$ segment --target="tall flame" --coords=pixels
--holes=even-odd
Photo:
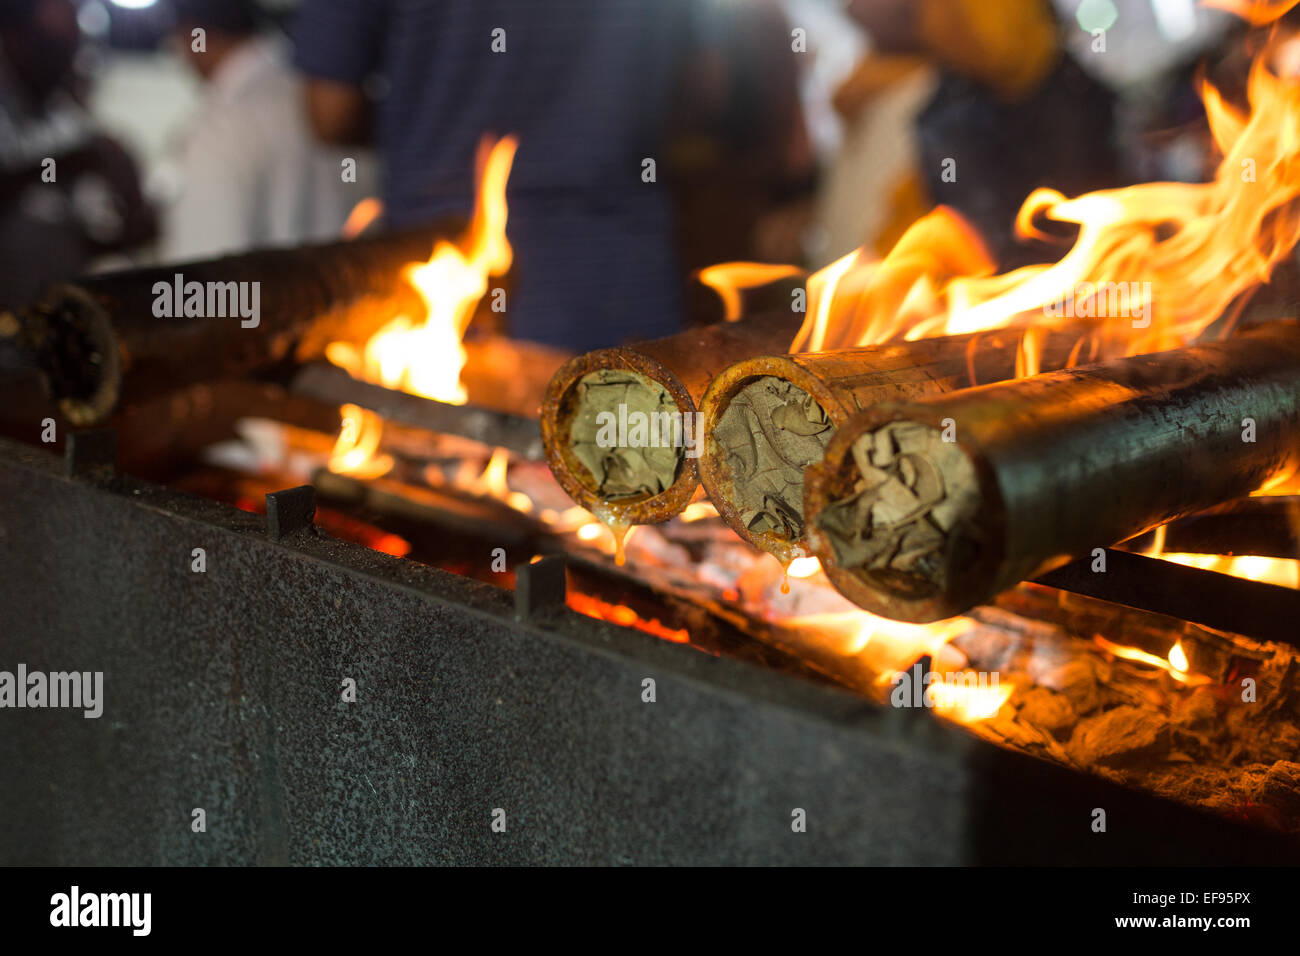
[[[326,353],[329,360],[366,380],[448,403],[463,404],[468,397],[459,377],[468,356],[461,341],[480,300],[488,291],[488,278],[504,274],[510,267],[514,253],[505,233],[508,213],[505,191],[517,145],[515,137],[506,137],[493,144],[486,140],[480,147],[475,211],[470,225],[460,243],[438,240],[429,261],[408,266],[404,274],[421,298],[426,313],[419,319],[399,315],[381,329],[359,351],[345,342],[331,343]]]
[[[1213,181],[1193,184],[1160,182],[1094,192],[1071,199],[1052,189],[1036,189],[1023,203],[1015,228],[1022,237],[1044,239],[1038,224],[1044,220],[1077,225],[1077,237],[1060,261],[996,275],[976,233],[955,212],[941,207],[914,223],[883,260],[870,260],[860,250],[809,277],[809,315],[792,346],[794,350],[819,350],[992,329],[1015,324],[1053,324],[1073,317],[1094,320],[1103,355],[1134,354],[1173,347],[1193,340],[1268,277],[1300,239],[1300,86],[1270,72],[1267,54],[1253,62],[1247,86],[1250,110],[1244,114],[1227,103],[1215,87],[1203,81],[1201,91],[1213,138],[1222,156]]]
[[[488,279],[508,272],[514,255],[506,234],[508,212],[505,191],[517,146],[514,136],[493,143],[486,139],[480,144],[476,167],[478,181],[473,218],[459,244],[439,239],[428,262],[409,265],[402,274],[416,290],[425,308],[421,319],[399,314],[371,337],[361,349],[341,340],[328,344],[326,358],[355,377],[451,404],[463,404],[468,398],[460,377],[468,355],[461,341],[479,302],[488,290]],[[342,427],[329,463],[331,470],[364,478],[380,477],[393,467],[392,458],[377,453],[384,424],[379,416],[349,404],[341,408]],[[345,235],[359,233],[380,210],[377,201],[366,201],[353,210]]]

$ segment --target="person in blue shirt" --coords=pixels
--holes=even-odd
[[[327,143],[375,142],[380,152],[386,222],[395,228],[473,209],[475,151],[483,135],[517,134],[520,143],[508,188],[508,235],[516,252],[506,318],[512,336],[579,351],[673,333],[682,327],[682,274],[674,248],[672,201],[663,171],[663,148],[674,89],[690,45],[689,0],[304,0],[295,28],[296,65],[306,78],[307,109],[314,132]],[[646,160],[656,161],[651,180]]]

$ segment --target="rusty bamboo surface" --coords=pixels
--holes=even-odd
[[[609,501],[597,492],[590,472],[574,455],[571,445],[571,431],[576,409],[578,383],[589,374],[603,370],[624,370],[638,373],[665,388],[682,415],[694,414],[705,389],[719,371],[744,356],[788,348],[803,320],[803,314],[783,309],[741,319],[692,328],[669,337],[585,353],[564,364],[550,381],[541,409],[542,436],[548,462],[558,482],[578,504],[627,524],[656,523],[670,519],[682,511],[696,494],[699,482],[695,459],[683,456],[675,480],[663,492],[637,500]]]
[[[820,464],[808,470],[804,496],[812,546],[836,588],[865,609],[900,621],[929,622],[962,613],[1018,582],[1175,519],[1245,495],[1300,468],[1300,326],[1278,322],[1223,342],[1116,360],[864,411],[840,427]],[[832,502],[846,500],[860,473],[851,453],[856,440],[896,421],[942,429],[946,420],[952,423],[955,442],[976,476],[978,515],[943,555],[947,585],[929,593],[913,579],[838,566],[832,542],[819,525],[819,514]]]
[[[74,425],[92,424],[104,420],[120,402],[146,399],[200,382],[240,377],[284,361],[319,358],[330,340],[362,341],[398,314],[423,315],[423,304],[401,274],[405,265],[427,260],[438,237],[456,235],[460,223],[447,223],[330,243],[257,251],[222,258],[121,271],[50,285],[37,299],[0,323],[0,335],[12,340],[43,376],[47,391]],[[256,326],[244,327],[239,315],[156,316],[157,287],[174,285],[177,275],[185,283],[257,283],[259,314]]]
[[[722,517],[738,535],[755,546],[787,560],[794,548],[807,549],[806,535],[788,541],[751,533],[735,503],[737,478],[722,447],[714,438],[713,429],[734,398],[748,385],[768,375],[794,384],[810,395],[823,409],[836,428],[855,414],[882,402],[915,399],[1014,377],[1017,371],[1017,359],[1025,329],[1008,329],[833,351],[761,356],[745,359],[724,369],[709,386],[700,405],[704,438],[699,464],[702,485]],[[1041,368],[1058,369],[1077,359],[1090,328],[1078,324],[1048,333],[1042,339]]]

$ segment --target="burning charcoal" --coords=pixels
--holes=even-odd
[[[1056,674],[1040,676],[1040,683],[1057,690],[1066,696],[1079,714],[1087,714],[1099,707],[1105,700],[1105,693],[1101,686],[1109,677],[1110,669],[1103,663],[1089,656],[1081,656],[1069,660]]]
[[[959,635],[952,643],[971,661],[972,669],[990,672],[997,671],[1001,672],[1019,648],[1019,642],[1014,635],[995,626],[979,626]]]
[[[1300,730],[1292,723],[1276,721],[1266,723],[1254,722],[1251,736],[1247,738],[1255,754],[1262,760],[1288,760],[1300,755]]]
[[[1174,698],[1171,716],[1171,722],[1176,729],[1202,731],[1221,727],[1218,717],[1218,703],[1213,690],[1207,687],[1199,687],[1188,693],[1182,694]]]
[[[1076,727],[1066,748],[1072,759],[1082,766],[1100,765],[1114,768],[1127,766],[1167,754],[1170,746],[1169,724],[1166,718],[1156,713],[1130,706],[1120,706],[1081,721]]]
[[[1280,759],[1270,767],[1254,794],[1259,802],[1275,807],[1293,819],[1300,817],[1300,763]]]
[[[1007,716],[997,715],[980,724],[980,731],[1003,743],[1022,750],[1031,751],[1036,747],[1044,745],[1046,739],[1043,734],[1034,727]]]
[[[1044,688],[1036,687],[1027,691],[1021,699],[1017,719],[1032,725],[1060,740],[1065,740],[1078,721],[1078,715],[1067,697]]]
[[[1219,718],[1219,704],[1214,691],[1208,687],[1201,687],[1189,692],[1176,693],[1172,700],[1171,710],[1172,740],[1177,746],[1198,757],[1206,757],[1224,749],[1223,742],[1227,735],[1227,724]]]

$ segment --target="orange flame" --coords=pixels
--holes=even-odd
[[[439,239],[428,262],[410,265],[402,273],[417,291],[426,311],[420,320],[401,314],[377,331],[360,350],[341,340],[328,344],[325,357],[357,378],[452,404],[463,404],[468,396],[459,378],[468,356],[461,341],[478,304],[487,291],[489,277],[502,275],[509,269],[514,254],[506,236],[508,213],[505,191],[517,146],[516,138],[507,136],[494,144],[486,140],[479,146],[476,202],[472,221],[459,244]],[[367,468],[361,451],[377,449],[383,421],[370,413],[354,416],[344,415],[344,422],[353,421],[356,435],[345,443],[343,434],[330,467],[348,468],[360,476]],[[348,223],[378,211],[362,203],[353,211]]]
[[[828,644],[846,655],[859,658],[881,685],[892,684],[900,673],[905,673],[923,656],[932,657],[934,672],[944,678],[926,687],[935,710],[943,716],[963,724],[971,724],[995,716],[1015,690],[1012,682],[982,683],[961,680],[968,672],[961,669],[965,661],[964,655],[948,646],[952,640],[972,630],[977,625],[972,619],[959,617],[929,625],[918,625],[892,621],[861,611],[815,614],[783,620],[781,626]]]
[[[382,431],[382,420],[372,412],[348,403],[340,408],[342,419],[339,434],[329,459],[328,466],[331,471],[364,479],[378,478],[387,473],[394,465],[393,457],[377,453]]]
[[[1248,580],[1291,588],[1300,589],[1300,560],[1250,555],[1221,555],[1165,552],[1155,556],[1187,566],[1213,571]]]
[[[1248,580],[1300,589],[1300,560],[1263,556],[1169,552],[1165,550],[1167,524],[1155,529],[1151,546],[1144,552],[1146,556],[1157,558],[1190,567],[1212,571]]]
[[[927,688],[937,712],[951,720],[968,725],[995,717],[1010,698],[1015,688],[1013,684],[1000,682],[995,685],[980,685],[962,680],[963,672],[942,676],[956,678],[938,680]]]
[[[979,236],[956,212],[941,206],[912,224],[882,261],[870,260],[861,249],[842,258],[809,277],[809,316],[793,342],[792,351],[813,351],[878,344],[903,336],[943,308],[946,291],[957,278],[990,275],[995,267]]]
[[[418,292],[427,312],[419,322],[408,316],[398,316],[372,336],[360,352],[345,342],[332,342],[325,353],[332,362],[369,381],[449,403],[463,404],[467,398],[459,377],[467,356],[461,340],[479,301],[487,291],[489,277],[503,275],[510,267],[513,252],[505,234],[507,211],[505,189],[518,142],[511,136],[480,150],[479,184],[473,221],[460,245],[439,239],[428,262],[408,266],[403,274]]]
[[[1117,644],[1106,639],[1099,635],[1094,635],[1093,641],[1103,650],[1118,658],[1148,665],[1164,671],[1177,681],[1193,687],[1213,683],[1210,678],[1202,674],[1189,673],[1190,666],[1185,652],[1180,642],[1176,642],[1169,652],[1167,658],[1163,658],[1134,647]]]
[[[1224,10],[1235,14],[1255,26],[1261,26],[1273,22],[1286,14],[1300,2],[1300,0],[1202,0],[1203,6]]]
[[[642,618],[633,608],[622,605],[613,605],[591,596],[572,591],[567,595],[566,602],[569,608],[586,616],[607,621],[626,627],[631,627],[675,643],[689,643],[690,638],[688,630],[668,628],[657,619]]]
[[[780,279],[802,275],[804,270],[792,265],[772,264],[750,262],[730,262],[716,264],[700,270],[698,280],[716,292],[724,304],[724,319],[728,322],[738,320],[743,312],[740,291],[765,285]]]
[[[1078,317],[1095,321],[1104,355],[1133,354],[1178,346],[1196,338],[1243,296],[1265,281],[1300,239],[1300,86],[1271,73],[1263,54],[1252,65],[1247,86],[1250,113],[1237,112],[1208,82],[1200,86],[1213,137],[1222,155],[1214,180],[1206,183],[1151,183],[1089,193],[1070,200],[1052,189],[1037,189],[1025,200],[1016,223],[1021,236],[1045,238],[1035,224],[1045,220],[1077,225],[1077,239],[1060,261],[996,275],[976,233],[955,213],[941,207],[914,223],[883,260],[871,261],[861,249],[809,277],[809,314],[791,349],[818,350],[992,329],[1017,324],[1055,324]]]

